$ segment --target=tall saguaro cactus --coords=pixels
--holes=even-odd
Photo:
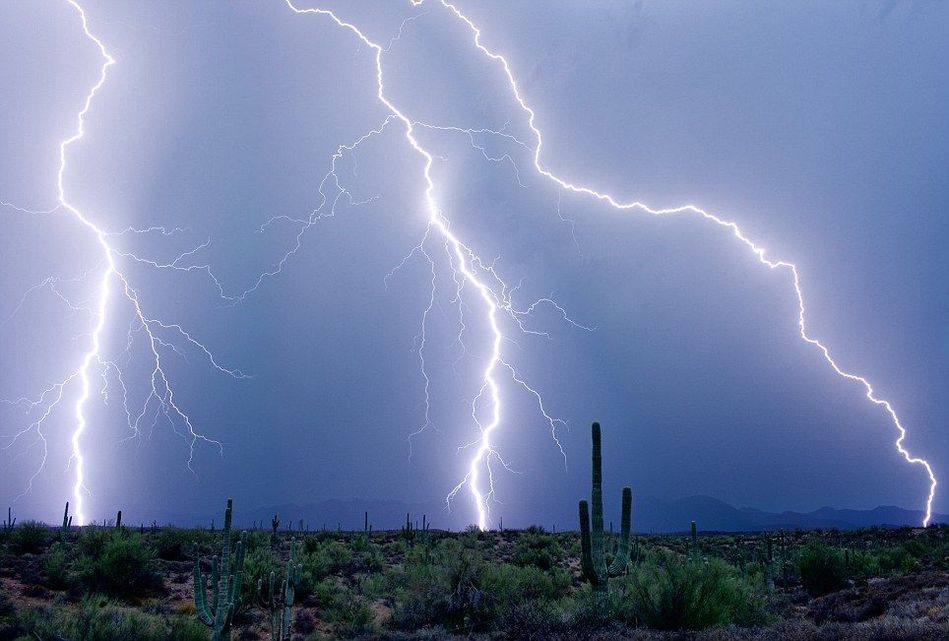
[[[246,544],[246,532],[242,532],[239,541],[236,545],[232,560],[231,552],[232,499],[228,499],[225,514],[222,549],[220,557],[215,555],[212,560],[211,588],[212,594],[212,602],[210,607],[207,602],[207,592],[208,588],[200,567],[200,557],[197,545],[195,547],[193,575],[196,612],[199,619],[213,629],[212,641],[221,641],[228,638],[233,618],[240,606],[244,559]]]
[[[619,547],[612,564],[607,566],[604,545],[602,493],[602,471],[601,432],[599,423],[593,422],[592,427],[592,527],[589,507],[587,501],[582,498],[579,502],[579,514],[581,541],[581,570],[583,578],[589,582],[593,588],[595,601],[599,607],[605,605],[608,594],[608,579],[620,575],[629,563],[631,507],[631,487],[623,487],[622,496],[621,530]]]

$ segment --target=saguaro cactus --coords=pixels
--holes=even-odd
[[[69,532],[71,526],[72,518],[69,514],[69,504],[68,500],[65,504],[65,506],[62,527],[60,531],[60,539],[65,540]]]
[[[631,487],[625,486],[622,491],[621,531],[619,545],[613,563],[607,566],[604,545],[602,494],[602,472],[601,433],[599,423],[593,422],[592,427],[592,527],[588,502],[582,498],[579,502],[579,516],[581,540],[581,569],[583,578],[589,582],[593,588],[595,601],[599,607],[605,605],[608,594],[608,578],[621,575],[629,563],[631,507]]]
[[[6,521],[4,521],[4,529],[8,530],[12,530],[15,526],[16,520],[12,515],[12,508],[8,507],[8,513]]]
[[[273,641],[288,641],[291,637],[291,623],[292,607],[295,597],[295,589],[299,582],[302,569],[302,565],[295,562],[296,546],[295,541],[291,541],[290,554],[286,567],[285,577],[279,587],[279,593],[277,592],[275,571],[270,573],[268,595],[266,600],[270,610],[271,626],[271,637]],[[262,594],[262,586],[263,578],[258,580],[258,592]]]
[[[271,540],[271,545],[276,546],[278,538],[278,529],[280,525],[280,520],[276,514],[272,517],[271,525],[272,529]]]
[[[222,549],[220,557],[215,555],[212,560],[211,588],[212,592],[212,602],[210,607],[207,602],[207,585],[200,567],[200,557],[197,544],[195,546],[193,575],[196,612],[199,619],[213,630],[213,641],[221,641],[228,638],[233,617],[240,605],[246,537],[246,532],[242,532],[231,559],[231,548],[232,500],[228,498],[225,514]]]

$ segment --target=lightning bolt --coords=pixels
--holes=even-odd
[[[900,455],[910,464],[921,466],[925,470],[930,482],[925,508],[924,526],[929,524],[932,514],[932,505],[938,483],[932,467],[928,461],[912,454],[904,447],[907,431],[891,403],[879,396],[868,379],[843,369],[832,356],[827,346],[807,332],[805,301],[799,272],[796,264],[786,261],[766,258],[765,250],[748,237],[735,222],[728,220],[695,205],[689,204],[668,208],[654,208],[637,200],[624,200],[588,186],[574,183],[556,174],[545,165],[542,159],[543,134],[535,123],[535,111],[526,101],[508,61],[504,56],[488,48],[482,41],[482,31],[458,7],[448,0],[434,0],[467,26],[473,37],[474,46],[485,56],[501,66],[512,95],[527,117],[527,123],[535,139],[531,151],[533,167],[538,174],[564,190],[594,198],[617,210],[634,210],[656,216],[693,215],[726,229],[743,245],[752,252],[760,263],[773,270],[784,270],[790,274],[798,307],[798,323],[800,339],[818,349],[825,360],[838,376],[860,384],[868,400],[883,408],[898,433],[895,446]],[[422,5],[426,0],[411,0],[413,5]]]
[[[208,348],[178,324],[166,322],[146,314],[142,306],[140,295],[121,268],[120,259],[127,258],[153,265],[157,263],[117,249],[109,239],[130,234],[147,234],[156,232],[166,237],[184,231],[179,228],[152,227],[140,229],[130,227],[118,232],[110,232],[99,226],[68,199],[65,187],[68,150],[85,136],[87,118],[95,98],[106,82],[109,70],[117,63],[103,42],[90,30],[85,10],[76,0],[65,0],[78,15],[84,35],[97,49],[102,61],[96,82],[88,92],[76,117],[76,130],[59,144],[59,163],[56,175],[58,205],[48,210],[35,210],[0,201],[0,207],[22,214],[37,216],[66,213],[92,234],[101,252],[95,301],[91,305],[74,303],[56,287],[60,282],[84,281],[91,271],[73,280],[52,276],[28,290],[4,324],[18,312],[26,298],[36,292],[49,289],[75,311],[88,311],[94,318],[89,347],[75,368],[57,382],[50,385],[33,399],[24,397],[4,403],[24,409],[28,416],[39,415],[24,428],[5,438],[9,440],[4,449],[35,433],[35,439],[26,450],[39,443],[42,447],[42,458],[21,496],[29,492],[35,479],[45,467],[48,453],[48,440],[42,428],[63,401],[68,387],[79,386],[73,409],[74,426],[69,443],[71,452],[67,468],[73,471],[72,503],[75,521],[80,525],[87,522],[84,500],[88,490],[85,483],[86,462],[82,446],[83,437],[90,427],[87,417],[87,407],[94,393],[93,380],[96,369],[103,382],[98,392],[107,402],[110,371],[120,387],[132,437],[139,436],[139,424],[151,411],[154,423],[162,415],[171,423],[176,432],[189,442],[188,468],[194,473],[192,466],[196,444],[200,441],[222,450],[220,442],[196,431],[191,418],[176,401],[174,388],[164,366],[166,351],[182,356],[184,351],[175,340],[202,355],[215,370],[236,378],[246,378],[243,372],[220,365]],[[139,413],[134,417],[129,405],[129,391],[117,360],[105,357],[104,344],[112,322],[109,313],[116,291],[129,306],[134,320],[129,330],[125,354],[131,358],[130,349],[137,333],[141,333],[148,350],[150,362],[149,384]],[[201,245],[178,258],[182,259],[206,245]],[[176,425],[184,426],[187,433],[178,432]]]
[[[502,312],[519,319],[519,313],[511,308],[504,293],[509,290],[491,266],[487,269],[474,252],[451,231],[449,221],[441,214],[434,194],[435,186],[431,171],[435,156],[420,143],[416,135],[416,127],[461,133],[468,136],[472,147],[480,151],[486,160],[497,163],[507,162],[513,165],[517,182],[522,184],[515,160],[510,155],[492,156],[476,140],[476,135],[487,134],[503,137],[529,151],[534,171],[564,191],[585,195],[619,211],[637,211],[655,216],[692,215],[727,230],[767,268],[787,272],[790,276],[798,308],[797,322],[801,340],[817,349],[836,375],[859,384],[869,401],[883,409],[897,431],[896,450],[908,463],[923,467],[930,482],[925,504],[924,526],[930,524],[932,507],[938,482],[929,461],[909,453],[904,444],[907,432],[892,404],[879,396],[868,379],[843,369],[832,356],[828,347],[808,332],[805,302],[799,271],[795,263],[768,258],[764,249],[745,234],[737,223],[692,204],[657,209],[637,200],[626,200],[586,185],[574,183],[550,170],[542,160],[543,134],[536,124],[536,113],[526,100],[507,59],[484,44],[481,29],[450,0],[430,0],[449,12],[467,27],[478,51],[501,68],[512,95],[525,115],[533,140],[527,143],[500,130],[418,122],[409,118],[386,97],[383,77],[383,56],[403,31],[385,49],[371,41],[357,26],[341,19],[332,11],[318,8],[300,9],[290,0],[286,0],[289,7],[298,14],[311,13],[328,17],[340,27],[350,31],[375,53],[377,98],[403,125],[407,142],[424,161],[425,197],[430,229],[437,230],[455,257],[457,268],[466,282],[476,289],[488,310],[486,317],[494,338],[491,352],[480,389],[471,406],[471,417],[480,430],[480,438],[467,446],[478,445],[464,478],[450,491],[449,500],[466,486],[470,489],[478,511],[478,523],[483,530],[486,526],[487,501],[495,493],[490,463],[493,457],[507,467],[492,445],[492,435],[500,426],[502,403],[496,374],[500,368],[508,367],[514,381],[535,395],[545,418],[549,421],[555,438],[557,421],[546,412],[540,394],[526,384],[502,357],[501,346],[505,338],[497,318]],[[486,395],[489,407],[489,421],[484,425],[478,418],[478,404]],[[479,488],[479,474],[483,466],[487,471],[489,489],[485,492]],[[433,264],[433,289],[435,285],[434,262],[424,248],[424,240],[409,256],[419,252]],[[426,420],[419,432],[431,424],[428,414],[428,378],[426,374]],[[558,201],[558,216],[573,228],[573,221],[563,218]],[[409,0],[414,7],[424,4],[426,0]],[[423,326],[421,351],[424,346],[424,314]],[[492,286],[499,283],[500,293]],[[479,272],[488,276],[479,278]],[[458,285],[458,298],[462,286]]]
[[[453,300],[458,302],[460,316],[462,289],[471,288],[475,298],[484,308],[484,321],[491,339],[478,391],[470,405],[470,414],[477,431],[477,439],[459,449],[476,448],[464,476],[445,498],[448,504],[466,486],[476,507],[478,527],[488,528],[489,502],[494,496],[493,462],[513,471],[494,445],[493,436],[501,425],[503,408],[500,374],[508,374],[511,382],[533,396],[562,455],[563,450],[557,437],[558,428],[567,426],[564,421],[553,416],[547,411],[540,393],[528,384],[510,361],[504,358],[503,345],[509,339],[502,324],[506,319],[523,333],[547,336],[546,332],[530,329],[523,320],[539,306],[552,306],[568,323],[585,330],[591,329],[570,319],[565,310],[550,297],[539,299],[525,309],[518,309],[511,299],[517,287],[509,287],[492,264],[485,263],[474,250],[452,230],[450,221],[442,212],[436,197],[436,186],[432,170],[436,156],[419,141],[416,128],[444,128],[414,121],[386,96],[382,58],[402,35],[406,23],[419,17],[414,16],[403,21],[398,34],[385,47],[371,40],[354,24],[344,20],[331,10],[320,8],[300,8],[291,0],[284,1],[295,14],[312,14],[327,18],[341,28],[349,31],[373,52],[376,74],[376,96],[391,118],[401,122],[405,140],[422,161],[422,178],[424,185],[424,200],[428,223],[423,239],[386,277],[386,283],[411,257],[422,256],[430,263],[432,295],[422,317],[421,328],[417,341],[422,374],[425,382],[425,419],[423,425],[410,436],[409,440],[433,426],[430,414],[430,381],[424,356],[428,315],[433,306],[438,282],[434,251],[428,247],[435,234],[443,243],[455,287]],[[516,173],[516,165],[509,155],[494,157],[474,141],[477,131],[465,130],[473,145],[489,161],[512,164]],[[461,315],[458,340],[467,353],[462,337],[465,326]],[[492,131],[488,133],[518,141],[508,134]],[[482,476],[487,489],[482,488]]]
[[[790,274],[798,305],[798,323],[801,340],[815,347],[837,375],[860,385],[871,402],[883,408],[898,432],[895,448],[908,463],[924,467],[930,482],[923,525],[929,524],[937,483],[931,464],[904,448],[907,432],[890,402],[880,398],[868,379],[841,368],[825,345],[808,333],[804,297],[797,266],[790,262],[772,259],[733,222],[692,204],[658,209],[636,200],[626,200],[558,176],[542,160],[543,135],[506,58],[483,44],[481,30],[449,0],[433,0],[469,28],[475,48],[502,69],[512,95],[526,117],[532,140],[524,142],[505,131],[421,122],[410,117],[386,96],[382,59],[401,38],[407,24],[425,14],[408,17],[385,47],[371,40],[358,27],[325,8],[298,8],[292,0],[284,0],[293,13],[323,16],[353,35],[373,52],[376,74],[376,97],[388,114],[382,124],[348,145],[340,145],[320,186],[321,204],[307,217],[276,216],[259,227],[260,234],[279,222],[299,226],[294,246],[245,290],[229,294],[209,266],[193,263],[194,256],[210,244],[210,239],[170,261],[159,261],[119,249],[112,241],[130,234],[171,236],[187,230],[157,226],[110,231],[100,227],[68,200],[64,184],[69,148],[85,136],[86,118],[115,61],[101,40],[90,31],[85,12],[76,0],[64,0],[78,13],[85,37],[97,47],[102,60],[97,81],[86,95],[73,135],[60,142],[56,207],[39,211],[0,201],[0,209],[33,216],[67,214],[89,231],[102,252],[99,264],[92,270],[72,279],[52,275],[28,290],[10,315],[0,322],[0,328],[19,312],[27,297],[48,290],[75,313],[88,313],[94,318],[89,345],[76,367],[35,396],[2,401],[31,417],[27,426],[11,435],[6,448],[34,433],[36,438],[27,448],[42,445],[42,461],[30,480],[26,492],[45,465],[48,451],[44,426],[73,386],[79,387],[72,414],[76,423],[71,435],[69,464],[74,474],[73,497],[76,521],[85,523],[85,464],[81,443],[89,426],[86,410],[95,392],[93,382],[97,372],[103,383],[97,392],[108,402],[110,377],[118,383],[132,439],[140,435],[140,424],[152,416],[152,429],[162,416],[189,442],[189,470],[199,441],[221,448],[221,443],[196,431],[189,415],[179,406],[162,362],[169,353],[185,358],[188,349],[197,351],[213,369],[235,378],[246,378],[242,371],[222,366],[209,349],[178,324],[163,321],[144,313],[139,292],[133,287],[122,266],[126,260],[155,269],[205,272],[227,304],[238,305],[266,280],[277,275],[300,248],[302,236],[321,219],[336,215],[336,205],[345,197],[352,206],[376,199],[357,200],[337,176],[337,161],[370,138],[382,135],[390,123],[400,123],[406,143],[422,162],[424,205],[428,223],[422,240],[386,278],[386,283],[410,258],[423,257],[431,267],[431,297],[422,317],[417,349],[425,387],[425,421],[408,439],[434,427],[430,414],[430,380],[424,355],[427,323],[439,285],[437,266],[446,260],[454,290],[451,302],[458,305],[459,343],[466,357],[464,309],[483,308],[483,319],[490,338],[477,392],[469,406],[477,437],[458,450],[475,449],[463,476],[445,498],[448,503],[466,487],[476,508],[479,528],[487,528],[490,501],[495,497],[493,463],[514,471],[496,448],[494,437],[503,422],[502,382],[507,381],[533,398],[563,456],[556,432],[567,424],[547,411],[542,395],[527,382],[504,352],[504,344],[514,341],[506,327],[527,335],[550,336],[525,322],[538,306],[551,306],[566,322],[586,331],[593,329],[572,320],[552,297],[540,298],[525,308],[516,307],[512,299],[520,286],[509,287],[496,268],[496,262],[486,263],[454,230],[438,203],[433,166],[438,157],[418,139],[419,128],[463,134],[486,161],[511,166],[518,184],[522,185],[520,169],[512,154],[492,155],[478,139],[494,135],[528,152],[534,171],[562,191],[583,194],[612,208],[660,216],[691,215],[729,231],[763,266]],[[131,360],[132,342],[142,339],[148,348],[150,368],[149,388],[139,410],[130,409],[130,392],[118,360]],[[105,341],[113,323],[110,314],[116,298],[133,312],[125,350],[115,358],[105,356]],[[92,300],[75,302],[59,287],[64,283],[85,281],[96,274],[97,293]],[[558,199],[558,216],[573,229],[573,221],[563,217]],[[409,0],[416,7],[426,0]]]

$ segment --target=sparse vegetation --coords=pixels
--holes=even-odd
[[[233,530],[228,515],[217,529],[73,527],[62,537],[62,528],[20,521],[0,539],[0,641],[62,641],[259,639],[284,638],[307,641],[342,638],[527,640],[554,639],[675,639],[755,641],[767,639],[935,640],[949,638],[949,529],[945,527],[741,534],[702,534],[697,543],[683,523],[684,535],[630,535],[630,561],[621,566],[600,597],[583,575],[580,532],[548,532],[538,526],[523,530],[448,532],[407,526],[391,531],[321,531],[306,535],[268,527],[244,534]],[[612,563],[623,547],[620,537],[603,532],[604,563]],[[192,576],[197,562],[206,590],[206,605],[196,603]],[[228,611],[214,610],[210,625],[201,611],[228,603]],[[230,631],[214,627],[219,613],[230,620]],[[244,545],[243,571],[238,570],[238,546]],[[218,551],[217,574],[211,554]],[[213,583],[219,592],[216,606]]]

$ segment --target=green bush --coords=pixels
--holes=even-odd
[[[89,590],[117,597],[139,596],[147,592],[161,587],[162,581],[154,568],[152,549],[145,545],[140,535],[126,532],[111,537],[107,540],[98,557],[88,554],[82,554],[77,561],[75,566],[77,578]]]
[[[515,541],[512,560],[515,565],[524,566],[534,566],[544,570],[548,570],[559,564],[563,551],[555,542],[552,536],[543,532],[541,528],[532,528],[521,534]]]
[[[189,558],[191,546],[196,542],[194,532],[178,528],[166,527],[150,537],[151,543],[155,551],[157,558],[172,561],[181,561]]]
[[[847,585],[844,554],[837,550],[829,547],[821,541],[813,540],[806,545],[799,554],[797,563],[802,585],[812,597],[821,596],[843,588]]]
[[[920,565],[919,559],[910,552],[910,546],[905,545],[885,549],[878,553],[878,559],[881,568],[885,570],[895,570],[905,572],[912,571],[918,569]]]
[[[304,553],[300,561],[302,567],[300,584],[298,588],[298,595],[303,598],[312,593],[316,585],[328,577],[340,573],[351,566],[352,560],[352,554],[347,546],[334,540],[322,541],[313,537],[308,537],[304,544]]]
[[[483,593],[484,607],[491,610],[489,616],[497,616],[517,605],[528,601],[541,600],[553,601],[567,595],[572,583],[572,577],[566,569],[559,568],[546,572],[535,567],[519,567],[508,564],[486,564],[481,570],[479,583]]]
[[[847,573],[852,576],[870,577],[880,575],[882,568],[878,555],[868,551],[853,550],[849,550],[844,553]]]
[[[400,594],[393,613],[393,619],[396,626],[408,630],[434,625],[441,625],[452,631],[473,631],[481,626],[480,606],[482,593],[480,588],[481,572],[483,565],[479,556],[473,553],[458,540],[447,539],[439,542],[434,552],[432,563],[411,563],[406,565],[397,581]]]
[[[115,530],[111,528],[107,528],[90,525],[81,529],[77,544],[78,551],[81,555],[88,556],[97,559],[101,557],[107,544],[113,539],[116,534]]]
[[[614,599],[614,605],[620,618],[630,625],[641,625],[662,630],[696,630],[731,624],[746,626],[760,624],[766,618],[764,601],[736,569],[720,559],[713,558],[706,561],[685,558],[673,553],[661,553],[649,557],[635,567],[630,576],[624,581],[620,581],[621,591]]]
[[[359,636],[371,634],[374,630],[374,619],[373,614],[365,599],[334,579],[325,579],[313,586],[313,598],[317,603],[321,618],[333,626],[334,638]]]
[[[26,610],[19,615],[17,623],[28,635],[29,639],[81,641],[166,641],[170,639],[177,641],[205,641],[210,638],[207,629],[192,619],[179,617],[168,619],[135,611],[98,598],[88,598],[77,606],[57,606]]]
[[[270,547],[260,547],[252,551],[246,553],[243,570],[243,584],[241,590],[243,604],[249,604],[255,600],[262,602],[263,597],[258,590],[259,583],[265,595],[268,588],[270,575],[273,571],[280,581],[282,577],[285,564],[280,561]]]
[[[49,535],[49,529],[46,525],[36,521],[31,520],[23,523],[14,528],[11,535],[11,540],[14,551],[19,554],[30,553],[36,553],[42,550],[47,544]]]
[[[382,570],[385,564],[385,559],[379,546],[371,543],[368,548],[354,555],[351,566],[352,572],[378,572]]]
[[[62,589],[68,586],[69,574],[70,569],[66,552],[66,548],[62,543],[56,542],[49,549],[44,560],[44,571],[46,579],[46,585],[53,589]]]

